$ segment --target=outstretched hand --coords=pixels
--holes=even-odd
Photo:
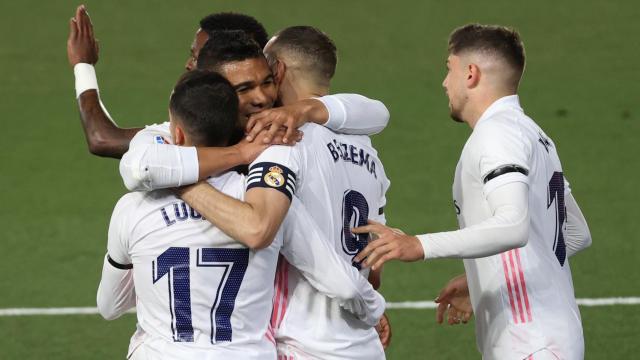
[[[99,46],[98,42],[95,38],[91,21],[84,5],[81,5],[77,7],[74,17],[69,20],[69,36],[67,42],[67,52],[69,64],[73,67],[79,63],[95,64],[98,62]]]
[[[302,131],[295,130],[293,139],[286,143],[282,142],[285,135],[286,130],[281,128],[277,130],[269,143],[264,143],[260,141],[248,141],[246,138],[240,141],[236,146],[241,155],[244,164],[250,164],[267,148],[272,145],[293,145],[301,140],[303,135]],[[259,137],[266,136],[268,129],[263,129],[258,135]]]
[[[441,291],[435,301],[438,305],[436,313],[436,321],[440,324],[444,323],[445,313],[447,314],[447,321],[449,325],[453,325],[461,323],[467,324],[473,313],[466,276],[466,274],[462,274],[450,280],[447,284]]]
[[[354,259],[355,262],[362,262],[365,267],[370,267],[374,270],[381,267],[386,262],[394,259],[408,262],[420,260],[424,258],[424,251],[421,243],[417,237],[404,234],[401,230],[391,228],[371,220],[369,220],[369,225],[359,227],[352,229],[352,233],[356,234],[369,233],[374,234],[377,238],[371,241]]]

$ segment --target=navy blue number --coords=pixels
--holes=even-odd
[[[190,277],[190,271],[189,267],[190,259],[189,248],[183,247],[172,247],[168,249],[157,258],[157,267],[154,261],[152,271],[154,284],[168,274],[169,298],[170,310],[172,318],[171,324],[174,341],[181,342],[193,342],[193,332],[191,310]]]
[[[218,267],[224,267],[224,273],[216,291],[216,296],[211,311],[211,343],[228,341],[232,341],[232,329],[230,319],[234,309],[235,301],[248,265],[249,253],[249,249],[204,248],[202,250],[202,259],[199,258],[197,266]]]
[[[367,225],[369,211],[369,206],[363,194],[354,190],[348,190],[344,193],[342,211],[343,219],[342,246],[345,253],[355,256],[366,247],[369,241],[369,234],[353,234],[350,228]],[[352,264],[359,269],[360,265],[356,263]]]
[[[555,234],[553,247],[556,256],[561,266],[564,265],[566,258],[566,248],[564,240],[563,229],[566,217],[566,210],[564,196],[564,178],[562,172],[554,172],[549,183],[548,198],[547,208],[550,208],[555,202],[556,212]]]
[[[198,257],[197,262],[197,267],[223,267],[224,271],[216,292],[210,315],[211,321],[211,343],[232,341],[232,330],[230,319],[233,312],[237,295],[248,265],[249,249],[203,248],[197,250]],[[172,317],[171,325],[174,341],[179,342],[193,342],[193,332],[191,306],[190,279],[190,256],[189,248],[183,247],[171,247],[161,254],[152,265],[153,279],[154,284],[168,274],[170,312]]]

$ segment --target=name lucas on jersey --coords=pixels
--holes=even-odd
[[[185,221],[190,219],[193,220],[205,220],[205,218],[194,209],[189,206],[184,202],[175,203],[170,206],[164,207],[160,209],[160,213],[167,227],[171,226],[177,222]]]
[[[366,168],[369,173],[373,175],[377,179],[375,160],[371,159],[369,154],[363,150],[353,145],[341,143],[334,139],[333,142],[327,143],[327,147],[335,163],[341,159],[344,161]]]

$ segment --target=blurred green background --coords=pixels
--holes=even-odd
[[[386,215],[390,224],[413,233],[451,229],[456,226],[451,200],[451,186],[455,165],[470,128],[449,120],[447,102],[441,83],[445,74],[446,42],[451,29],[468,22],[495,23],[517,27],[525,42],[528,64],[519,95],[524,108],[557,143],[567,177],[591,228],[594,246],[571,260],[576,297],[640,296],[639,193],[636,182],[640,173],[636,136],[640,135],[640,43],[640,3],[632,0],[600,2],[568,1],[267,1],[86,1],[102,48],[97,68],[102,98],[120,126],[138,126],[166,120],[168,94],[182,70],[199,18],[216,11],[247,12],[261,21],[271,33],[290,25],[308,24],[319,27],[336,41],[340,58],[332,92],[357,92],[384,101],[392,115],[389,127],[374,139],[392,183]],[[106,244],[106,233],[112,207],[125,190],[118,175],[118,162],[89,155],[79,121],[74,96],[72,71],[66,60],[67,23],[77,2],[26,0],[0,3],[0,81],[0,108],[5,136],[0,144],[2,167],[0,174],[1,201],[0,308],[93,306]],[[0,317],[0,359],[92,359],[123,358],[136,321],[132,314],[110,323],[92,315],[44,317]],[[473,327],[437,327],[433,310],[390,310],[394,339],[387,353],[389,359],[456,359],[481,358],[475,347]],[[582,308],[587,359],[636,358],[640,352],[640,306]],[[463,270],[459,260],[412,264],[389,264],[385,270],[382,291],[388,301],[432,300],[446,281]]]

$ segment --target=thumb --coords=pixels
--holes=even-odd
[[[447,287],[443,288],[438,296],[434,302],[439,303],[447,300],[449,297],[454,295],[456,291],[456,287],[452,287],[446,286]]]

